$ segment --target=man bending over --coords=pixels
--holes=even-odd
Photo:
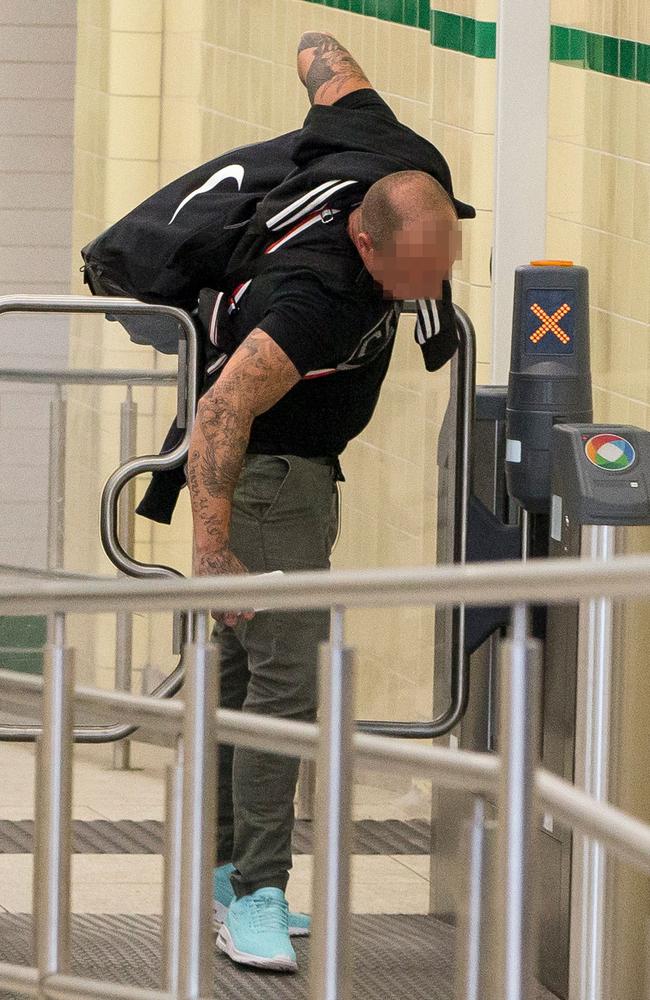
[[[273,247],[273,262],[240,290],[232,318],[236,346],[217,380],[200,401],[187,465],[195,532],[195,574],[231,574],[326,569],[337,525],[336,480],[340,477],[339,454],[370,420],[390,361],[402,299],[440,300],[458,249],[458,202],[425,169],[394,172],[374,183],[341,223],[319,210],[300,218]],[[294,797],[299,761],[254,750],[221,746],[219,766],[216,907],[223,921],[217,943],[234,961],[266,968],[296,970],[290,935],[309,933],[309,917],[288,912],[285,894],[291,860]],[[329,614],[326,610],[301,612],[225,613],[215,627],[221,646],[221,702],[224,707],[303,721],[316,719],[318,646],[328,638]],[[337,141],[337,112],[352,109],[364,125],[399,124],[348,51],[331,35],[309,31],[299,40],[298,71],[314,109],[326,108],[331,116],[332,143]],[[435,312],[421,315],[422,326],[435,334]]]

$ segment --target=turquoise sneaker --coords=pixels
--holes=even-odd
[[[267,887],[233,901],[229,906],[225,922],[221,926],[217,939],[217,946],[235,962],[256,967],[280,971],[297,971],[296,955],[290,941],[288,930],[288,906],[282,889]]]
[[[230,876],[235,869],[233,864],[226,864],[214,869],[213,876],[213,907],[214,925],[216,930],[225,922],[229,906],[235,897],[230,880]],[[308,915],[289,911],[289,935],[293,937],[310,935],[311,919]]]

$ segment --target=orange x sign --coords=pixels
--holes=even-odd
[[[565,303],[549,316],[545,310],[535,302],[530,308],[534,315],[541,321],[542,325],[530,336],[530,340],[536,344],[545,336],[547,332],[551,332],[559,339],[562,344],[569,344],[571,337],[559,326],[559,320],[563,318],[567,313],[571,311],[571,307]]]

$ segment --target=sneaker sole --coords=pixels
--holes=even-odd
[[[218,901],[213,899],[213,925],[215,932],[223,925],[226,919],[228,908]],[[289,933],[290,937],[303,937],[310,936],[310,930],[311,929],[289,924]]]
[[[227,927],[222,924],[216,942],[218,948],[229,956],[234,962],[255,967],[279,971],[296,972],[298,967],[296,962],[287,956],[277,956],[273,958],[267,958],[239,951],[235,946]]]

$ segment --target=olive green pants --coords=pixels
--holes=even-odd
[[[330,461],[289,456],[247,455],[234,498],[231,527],[231,549],[252,573],[329,569],[329,557],[338,524],[336,473]],[[315,721],[318,690],[317,670],[319,646],[329,635],[329,610],[292,612],[258,612],[252,620],[232,628],[216,625],[215,635],[221,646],[221,705],[227,708],[303,721]],[[269,885],[285,889],[291,864],[291,842],[294,818],[293,802],[300,760],[221,744],[219,748],[217,864],[233,861],[236,871],[231,880],[238,897]]]

